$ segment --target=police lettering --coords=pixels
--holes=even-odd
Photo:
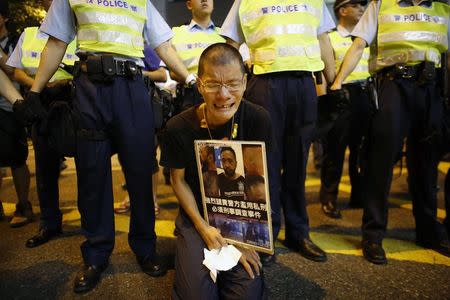
[[[280,13],[297,12],[299,11],[299,8],[297,4],[293,4],[295,5],[289,5],[283,6],[279,5],[275,6],[271,6],[271,10],[273,14],[275,12]]]
[[[128,3],[124,1],[118,0],[97,0],[97,4],[100,5],[102,5],[106,7],[113,7],[128,8]],[[91,3],[90,1],[89,3]]]
[[[432,20],[430,15],[422,13],[417,13],[413,14],[407,15],[402,16],[404,17],[404,21],[407,22],[421,21],[424,22],[431,22]]]

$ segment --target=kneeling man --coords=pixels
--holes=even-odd
[[[264,292],[261,263],[258,253],[253,250],[237,247],[242,253],[239,264],[230,270],[218,274],[217,283],[213,282],[206,267],[202,264],[204,248],[217,249],[227,244],[218,229],[207,224],[203,217],[203,213],[198,172],[195,159],[194,140],[206,140],[211,139],[265,141],[267,152],[271,151],[272,129],[268,114],[263,108],[242,99],[246,84],[245,68],[239,53],[235,48],[223,43],[217,43],[206,48],[200,57],[197,82],[205,103],[193,107],[176,116],[169,121],[163,136],[161,164],[170,168],[172,186],[180,204],[180,212],[176,221],[177,243],[177,255],[175,261],[175,279],[173,293],[173,299],[262,299]]]

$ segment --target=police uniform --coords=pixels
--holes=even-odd
[[[114,246],[114,222],[111,165],[110,157],[116,150],[121,161],[131,202],[130,230],[128,237],[129,244],[143,269],[146,261],[154,258],[156,243],[154,205],[152,199],[152,166],[154,146],[154,126],[152,110],[145,84],[137,66],[142,66],[144,40],[150,47],[155,48],[172,38],[172,32],[149,0],[110,1],[63,0],[53,2],[47,16],[40,29],[55,38],[69,44],[77,35],[77,54],[84,59],[78,66],[79,72],[74,78],[74,106],[80,117],[80,126],[83,132],[93,133],[91,137],[79,137],[77,141],[77,152],[75,157],[78,183],[78,205],[81,217],[82,229],[86,239],[81,246],[82,255],[86,266],[102,266],[94,270],[98,273],[104,270]],[[96,275],[91,278],[88,289],[83,284],[83,276],[75,285],[75,292],[82,292],[90,289],[98,282]],[[90,69],[94,65],[106,66],[106,70]],[[106,138],[95,139],[96,133],[106,133]],[[98,53],[112,53],[114,57],[106,56]],[[95,77],[94,70],[100,73],[100,77]]]
[[[172,28],[174,35],[172,43],[181,59],[188,70],[191,73],[197,74],[199,58],[204,49],[205,49],[212,44],[226,41],[219,34],[220,28],[216,27],[212,21],[205,29],[193,20],[191,20],[190,24]],[[183,109],[202,102],[201,97],[195,88],[187,87],[183,85],[179,85],[177,88],[178,92],[178,96],[182,98],[182,103],[181,108]]]
[[[61,154],[57,153],[56,150],[49,145],[47,137],[39,132],[40,123],[36,123],[32,129],[32,136],[35,154],[36,173],[37,189],[41,213],[40,222],[40,229],[48,230],[57,233],[61,232],[62,216],[59,206],[59,198],[58,181],[60,169],[60,162]],[[8,60],[7,64],[13,67],[24,70],[27,75],[34,77],[39,65],[41,53],[48,39],[48,35],[38,31],[38,27],[27,27],[20,37],[15,49]],[[42,99],[46,108],[49,108],[51,102],[58,100],[61,101],[70,101],[70,85],[63,86],[65,87],[46,94],[52,95],[51,99]],[[75,42],[72,42],[68,47],[62,63],[72,66],[77,58],[75,54]],[[63,69],[58,69],[49,82],[60,80],[72,80],[73,76]],[[36,244],[30,245],[27,241],[27,246],[39,246]]]
[[[327,134],[323,142],[324,150],[324,156],[321,169],[321,177],[320,200],[323,206],[329,204],[336,208],[336,203],[338,191],[345,155],[345,151],[348,145],[350,151],[349,158],[349,173],[351,185],[350,205],[355,206],[361,206],[363,198],[362,178],[358,171],[358,152],[362,137],[366,132],[368,126],[367,121],[369,117],[369,101],[366,86],[366,81],[369,76],[368,67],[369,49],[367,48],[363,51],[363,56],[354,71],[348,76],[344,82],[343,87],[348,94],[349,101],[348,106],[341,114],[334,123],[334,125]],[[345,27],[338,25],[336,30],[329,33],[330,40],[334,51],[336,66],[338,72],[348,48],[352,45],[350,34]]]
[[[363,244],[380,244],[386,233],[388,209],[388,197],[392,176],[392,171],[397,155],[401,150],[403,138],[407,137],[407,160],[409,188],[413,204],[413,212],[416,224],[416,240],[418,244],[450,255],[450,250],[444,227],[438,221],[436,217],[437,209],[435,188],[437,177],[438,150],[434,142],[442,117],[442,103],[436,80],[432,75],[435,67],[440,68],[440,53],[447,51],[449,34],[449,7],[447,3],[435,1],[420,1],[416,6],[410,1],[383,0],[371,2],[362,18],[351,34],[361,38],[371,46],[371,55],[369,61],[370,72],[377,75],[378,105],[379,109],[373,117],[369,139],[370,144],[365,188],[366,192],[363,219]],[[427,67],[424,62],[429,62]]]
[[[284,1],[282,6],[278,1],[258,1],[242,0],[235,1],[222,27],[221,34],[240,44],[245,42],[249,48],[254,73],[247,86],[246,97],[251,101],[262,106],[268,110],[272,120],[278,153],[269,158],[270,186],[273,229],[274,238],[277,237],[281,225],[280,202],[283,206],[286,225],[286,241],[295,244],[304,239],[309,239],[309,223],[306,209],[305,188],[306,164],[317,112],[316,95],[312,72],[323,70],[324,65],[321,59],[317,36],[336,27],[327,9],[322,0],[301,1]]]

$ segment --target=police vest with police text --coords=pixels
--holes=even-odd
[[[242,0],[239,10],[239,16],[245,40],[250,50],[251,60],[254,66],[253,70],[255,74],[261,74],[284,71],[321,71],[324,67],[321,57],[319,43],[317,37],[317,30],[322,16],[323,0],[305,0],[300,2],[296,0],[277,1],[273,0]]]
[[[189,26],[183,25],[184,26],[176,27],[172,28],[174,35],[172,42],[179,56],[190,73],[197,73],[198,69],[198,64],[200,56],[205,49],[212,44],[225,42],[225,39],[219,35],[219,28],[217,27],[214,28],[214,32],[208,33],[209,32],[199,31],[193,32],[189,31]]]
[[[344,37],[336,30],[329,33],[330,40],[334,51],[336,70],[337,72],[340,68],[346,53],[352,44],[352,40],[350,36]],[[370,53],[369,48],[365,48],[363,52],[362,56],[356,67],[351,74],[347,77],[343,83],[347,83],[365,80],[370,76],[368,69],[368,61]]]
[[[47,43],[48,36],[43,34],[39,35],[38,27],[29,27],[24,30],[23,42],[21,47],[22,55],[21,62],[25,69],[24,71],[31,76],[35,75],[39,66],[40,59],[42,51]],[[67,65],[73,65],[78,58],[75,54],[76,42],[72,41],[68,46],[62,62]],[[59,68],[50,80],[50,82],[57,80],[70,79],[74,77],[64,70]]]
[[[450,9],[448,4],[440,2],[433,1],[431,7],[415,6],[400,7],[396,0],[382,0],[378,17],[378,25],[377,42],[373,51],[371,49],[371,56],[369,62],[371,72],[380,70],[385,67],[394,65],[400,63],[415,64],[425,61],[429,61],[434,62],[436,66],[440,66],[440,57],[448,48],[448,44],[447,35]]]
[[[76,16],[78,45],[79,50],[84,52],[109,53],[117,54],[135,58],[144,57],[143,50],[144,46],[143,33],[144,25],[147,19],[147,0],[69,0],[70,5]]]

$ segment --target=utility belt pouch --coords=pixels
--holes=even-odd
[[[140,70],[134,61],[125,61],[124,64],[125,76],[129,78],[134,79],[140,72]]]
[[[86,60],[86,71],[89,79],[93,82],[110,82],[114,79],[113,75],[115,70],[114,60],[112,56],[88,56]]]
[[[419,85],[423,85],[435,80],[436,78],[436,70],[434,62],[433,62],[426,61],[422,63],[423,66],[421,71],[419,74],[418,79],[418,83]]]

